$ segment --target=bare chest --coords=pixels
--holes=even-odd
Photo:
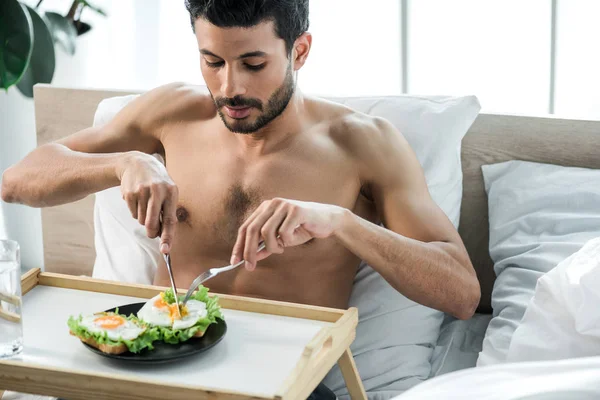
[[[296,200],[333,204],[354,210],[360,191],[360,184],[352,164],[337,154],[315,155],[312,151],[275,155],[250,163],[237,160],[225,151],[209,151],[214,149],[194,149],[191,145],[173,152],[167,165],[169,173],[179,188],[178,220],[175,246],[186,247],[185,252],[210,259],[219,260],[230,253],[237,237],[238,229],[263,201],[278,197]]]

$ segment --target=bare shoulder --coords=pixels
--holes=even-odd
[[[348,150],[354,153],[359,154],[366,151],[380,150],[380,147],[390,143],[388,142],[397,140],[402,134],[387,120],[381,117],[373,116],[356,111],[353,111],[332,120],[330,135]]]
[[[142,94],[126,106],[115,118],[114,123],[133,125],[142,131],[149,132],[160,132],[165,125],[185,121],[209,119],[215,116],[216,110],[209,93],[202,87],[179,82],[175,82],[160,86]]]
[[[126,104],[109,122],[101,126],[87,128],[71,134],[56,142],[76,151],[92,153],[120,152],[137,150],[151,154],[163,152],[163,143],[167,125],[176,124],[183,121],[188,122],[210,118],[216,113],[214,104],[208,92],[203,91],[203,88],[182,83],[172,83],[155,88],[138,96]]]
[[[360,152],[372,150],[387,145],[391,141],[396,141],[403,136],[390,121],[381,117],[369,115],[365,113],[355,110],[343,104],[333,102],[323,99],[315,99],[311,99],[313,109],[318,110],[315,114],[317,119],[325,123],[328,127],[327,131],[333,140],[348,151],[361,153]]]
[[[340,104],[324,101],[320,107],[328,113],[329,121],[327,131],[332,140],[340,150],[346,152],[356,162],[364,179],[369,179],[375,174],[381,179],[389,168],[399,167],[400,161],[414,160],[414,154],[411,147],[402,134],[390,121],[382,117],[369,115]]]

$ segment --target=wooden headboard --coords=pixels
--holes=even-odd
[[[495,277],[488,249],[489,235],[487,198],[484,187],[481,166],[515,159],[553,164],[600,169],[600,121],[590,121],[488,114],[481,113],[463,140],[462,153],[464,188],[459,231],[477,271],[482,289],[482,298],[478,312],[490,312],[491,293]],[[42,209],[42,217],[45,271],[90,275],[95,257],[93,237],[93,209],[94,195],[78,202],[56,207]],[[102,99],[131,94],[134,92],[74,89],[55,87],[48,85],[35,85],[34,95],[38,145],[56,140],[91,125],[97,107]]]

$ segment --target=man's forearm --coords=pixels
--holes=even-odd
[[[446,312],[458,318],[466,319],[471,317],[479,301],[479,287],[476,276],[467,269],[468,260],[463,260],[456,246],[450,243],[440,242],[427,243],[408,238],[365,220],[348,211],[344,216],[339,229],[334,232],[334,237],[358,257],[366,262],[378,272],[397,290],[408,298],[423,305]]]
[[[34,207],[40,207],[53,206],[79,200],[91,194],[119,184],[118,167],[123,160],[127,153],[101,154],[91,154],[75,152],[60,144],[47,144],[35,149],[21,161],[4,172],[2,179],[2,199],[7,202],[19,203]]]

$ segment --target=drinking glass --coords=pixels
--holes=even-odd
[[[21,353],[23,346],[22,310],[21,287],[20,249],[17,242],[10,240],[0,240],[0,358],[7,358]]]

